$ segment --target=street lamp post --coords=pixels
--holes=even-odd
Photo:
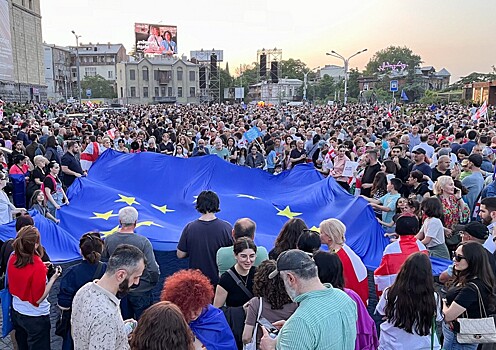
[[[326,53],[326,55],[332,56],[338,58],[342,60],[344,64],[344,103],[346,106],[348,94],[347,93],[348,73],[349,63],[350,59],[368,50],[366,49],[362,49],[364,50],[359,51],[347,58],[347,59],[340,54],[336,52],[333,49],[330,53]]]
[[[81,105],[81,91],[80,72],[80,64],[78,48],[79,46],[79,38],[82,36],[77,35],[73,29],[72,31],[72,35],[73,33],[76,39],[76,57],[77,77],[77,86],[78,90],[79,102]]]

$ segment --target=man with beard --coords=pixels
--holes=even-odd
[[[146,237],[136,234],[134,231],[137,225],[138,217],[138,212],[134,207],[130,206],[120,209],[119,216],[120,230],[106,238],[102,256],[103,260],[111,256],[120,244],[127,244],[136,247],[145,255],[146,267],[140,282],[138,286],[130,291],[128,296],[120,302],[123,318],[133,318],[138,320],[141,315],[153,302],[152,290],[158,282],[160,272],[159,267],[156,261],[151,243]]]
[[[367,151],[366,157],[366,161],[367,165],[362,176],[361,194],[367,197],[371,197],[371,190],[373,182],[375,175],[381,170],[381,166],[378,162],[378,152],[374,149]]]
[[[318,269],[313,259],[307,254],[301,250],[293,249],[282,253],[277,259],[277,268],[269,275],[270,279],[275,278],[279,272],[288,294],[293,301],[299,304],[298,308],[290,318],[283,325],[276,339],[271,338],[267,331],[263,328],[264,335],[261,341],[260,348],[266,350],[282,349],[287,350],[314,349],[354,349],[356,334],[357,308],[356,304],[347,294],[327,283],[322,284],[318,276]]]
[[[496,224],[496,197],[487,197],[482,199],[479,211],[479,216],[484,224],[488,227],[489,232],[489,236],[484,243],[484,247],[488,250],[493,253],[496,251],[496,243],[495,245],[496,237],[496,232],[495,228]]]
[[[129,333],[126,329],[132,330],[136,321],[132,320],[123,321],[119,308],[119,298],[129,291],[131,286],[139,284],[141,276],[145,268],[145,257],[142,251],[131,245],[123,244],[116,248],[109,260],[106,271],[101,279],[89,282],[78,291],[73,299],[71,320],[74,349],[112,349],[125,350],[129,349],[128,338]]]

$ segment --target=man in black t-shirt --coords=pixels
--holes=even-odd
[[[232,230],[231,224],[216,217],[215,213],[219,212],[219,199],[216,193],[212,191],[202,191],[197,199],[196,210],[202,214],[200,218],[187,224],[183,230],[177,248],[177,257],[180,259],[189,257],[189,268],[198,269],[209,278],[215,288],[219,280],[219,274],[216,259],[217,250],[222,247],[233,246],[231,234]]]
[[[380,171],[381,167],[377,160],[378,158],[378,152],[375,149],[367,151],[366,158],[367,165],[364,171],[362,178],[361,194],[367,197],[371,197],[371,192],[372,184],[376,174]]]
[[[296,142],[296,148],[291,151],[290,156],[290,160],[292,164],[293,167],[298,164],[300,164],[305,163],[306,159],[306,152],[304,148],[304,143],[301,139]]]
[[[61,159],[61,168],[63,175],[62,179],[64,184],[67,188],[78,178],[84,175],[84,172],[81,166],[80,161],[74,156],[79,152],[80,148],[78,143],[74,141],[68,141],[67,145],[68,149]]]
[[[409,197],[410,197],[420,202],[425,198],[430,196],[430,191],[427,184],[424,181],[424,177],[423,173],[417,170],[411,172],[408,178],[407,183],[409,190]]]

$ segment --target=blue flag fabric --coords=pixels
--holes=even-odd
[[[243,134],[245,139],[249,142],[251,142],[257,138],[258,137],[262,136],[262,134],[258,127],[254,126],[252,128],[247,131]]]
[[[208,305],[207,307],[198,318],[189,324],[192,331],[195,335],[207,349],[218,350],[229,350],[236,349],[236,343],[233,335],[231,329],[230,329],[223,312],[211,305]]]
[[[184,159],[148,152],[130,155],[107,149],[90,169],[88,177],[78,178],[68,190],[70,205],[62,207],[57,213],[61,223],[57,225],[35,213],[35,223],[42,235],[42,243],[53,260],[60,262],[80,259],[78,244],[81,235],[90,231],[98,231],[105,236],[116,232],[119,226],[118,211],[129,204],[138,209],[139,215],[136,232],[148,238],[156,251],[175,251],[184,226],[189,222],[197,219],[199,215],[195,208],[196,197],[204,190],[213,190],[219,195],[221,211],[217,216],[233,224],[240,217],[249,217],[257,223],[256,243],[270,250],[283,224],[290,218],[302,218],[310,228],[317,228],[321,221],[328,218],[338,218],[347,226],[346,242],[359,256],[369,269],[375,269],[380,263],[384,248],[389,242],[377,221],[372,209],[364,199],[352,196],[346,192],[331,178],[324,179],[311,165],[305,164],[298,165],[293,169],[275,176],[259,169],[252,169],[231,164],[214,155]],[[4,240],[15,236],[14,222],[0,227],[0,239]],[[436,274],[442,271],[445,262],[434,269]]]
[[[35,209],[28,212],[32,217],[36,226],[40,232],[41,238],[41,243],[46,250],[52,262],[57,263],[63,263],[81,259],[79,251],[79,240],[80,236],[70,234],[52,221],[39,214]],[[16,236],[15,221],[13,221],[7,224],[0,225],[0,240],[5,241]]]
[[[405,92],[404,91],[403,89],[401,92],[401,100],[406,101],[408,101],[409,100]]]

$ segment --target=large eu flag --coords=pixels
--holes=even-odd
[[[79,258],[77,244],[82,234],[89,231],[99,231],[104,237],[118,231],[118,210],[129,205],[135,207],[139,213],[137,232],[150,240],[155,250],[175,250],[183,228],[187,223],[200,217],[195,208],[196,198],[202,190],[213,190],[219,195],[221,211],[216,215],[232,224],[239,218],[248,217],[257,222],[256,243],[270,249],[283,224],[290,218],[302,218],[309,227],[317,228],[322,220],[329,218],[338,218],[347,226],[346,242],[361,258],[367,267],[373,269],[379,265],[384,247],[389,243],[375,217],[374,212],[365,200],[348,195],[332,178],[324,178],[310,165],[298,165],[294,169],[275,176],[258,169],[251,169],[230,164],[214,155],[184,159],[153,153],[126,154],[107,149],[90,169],[88,177],[76,179],[68,191],[70,205],[62,207],[58,214],[61,221],[58,226],[41,217],[36,219],[49,233],[42,232],[42,242],[53,259],[62,262]],[[0,240],[15,236],[15,231],[11,224],[0,228]]]

